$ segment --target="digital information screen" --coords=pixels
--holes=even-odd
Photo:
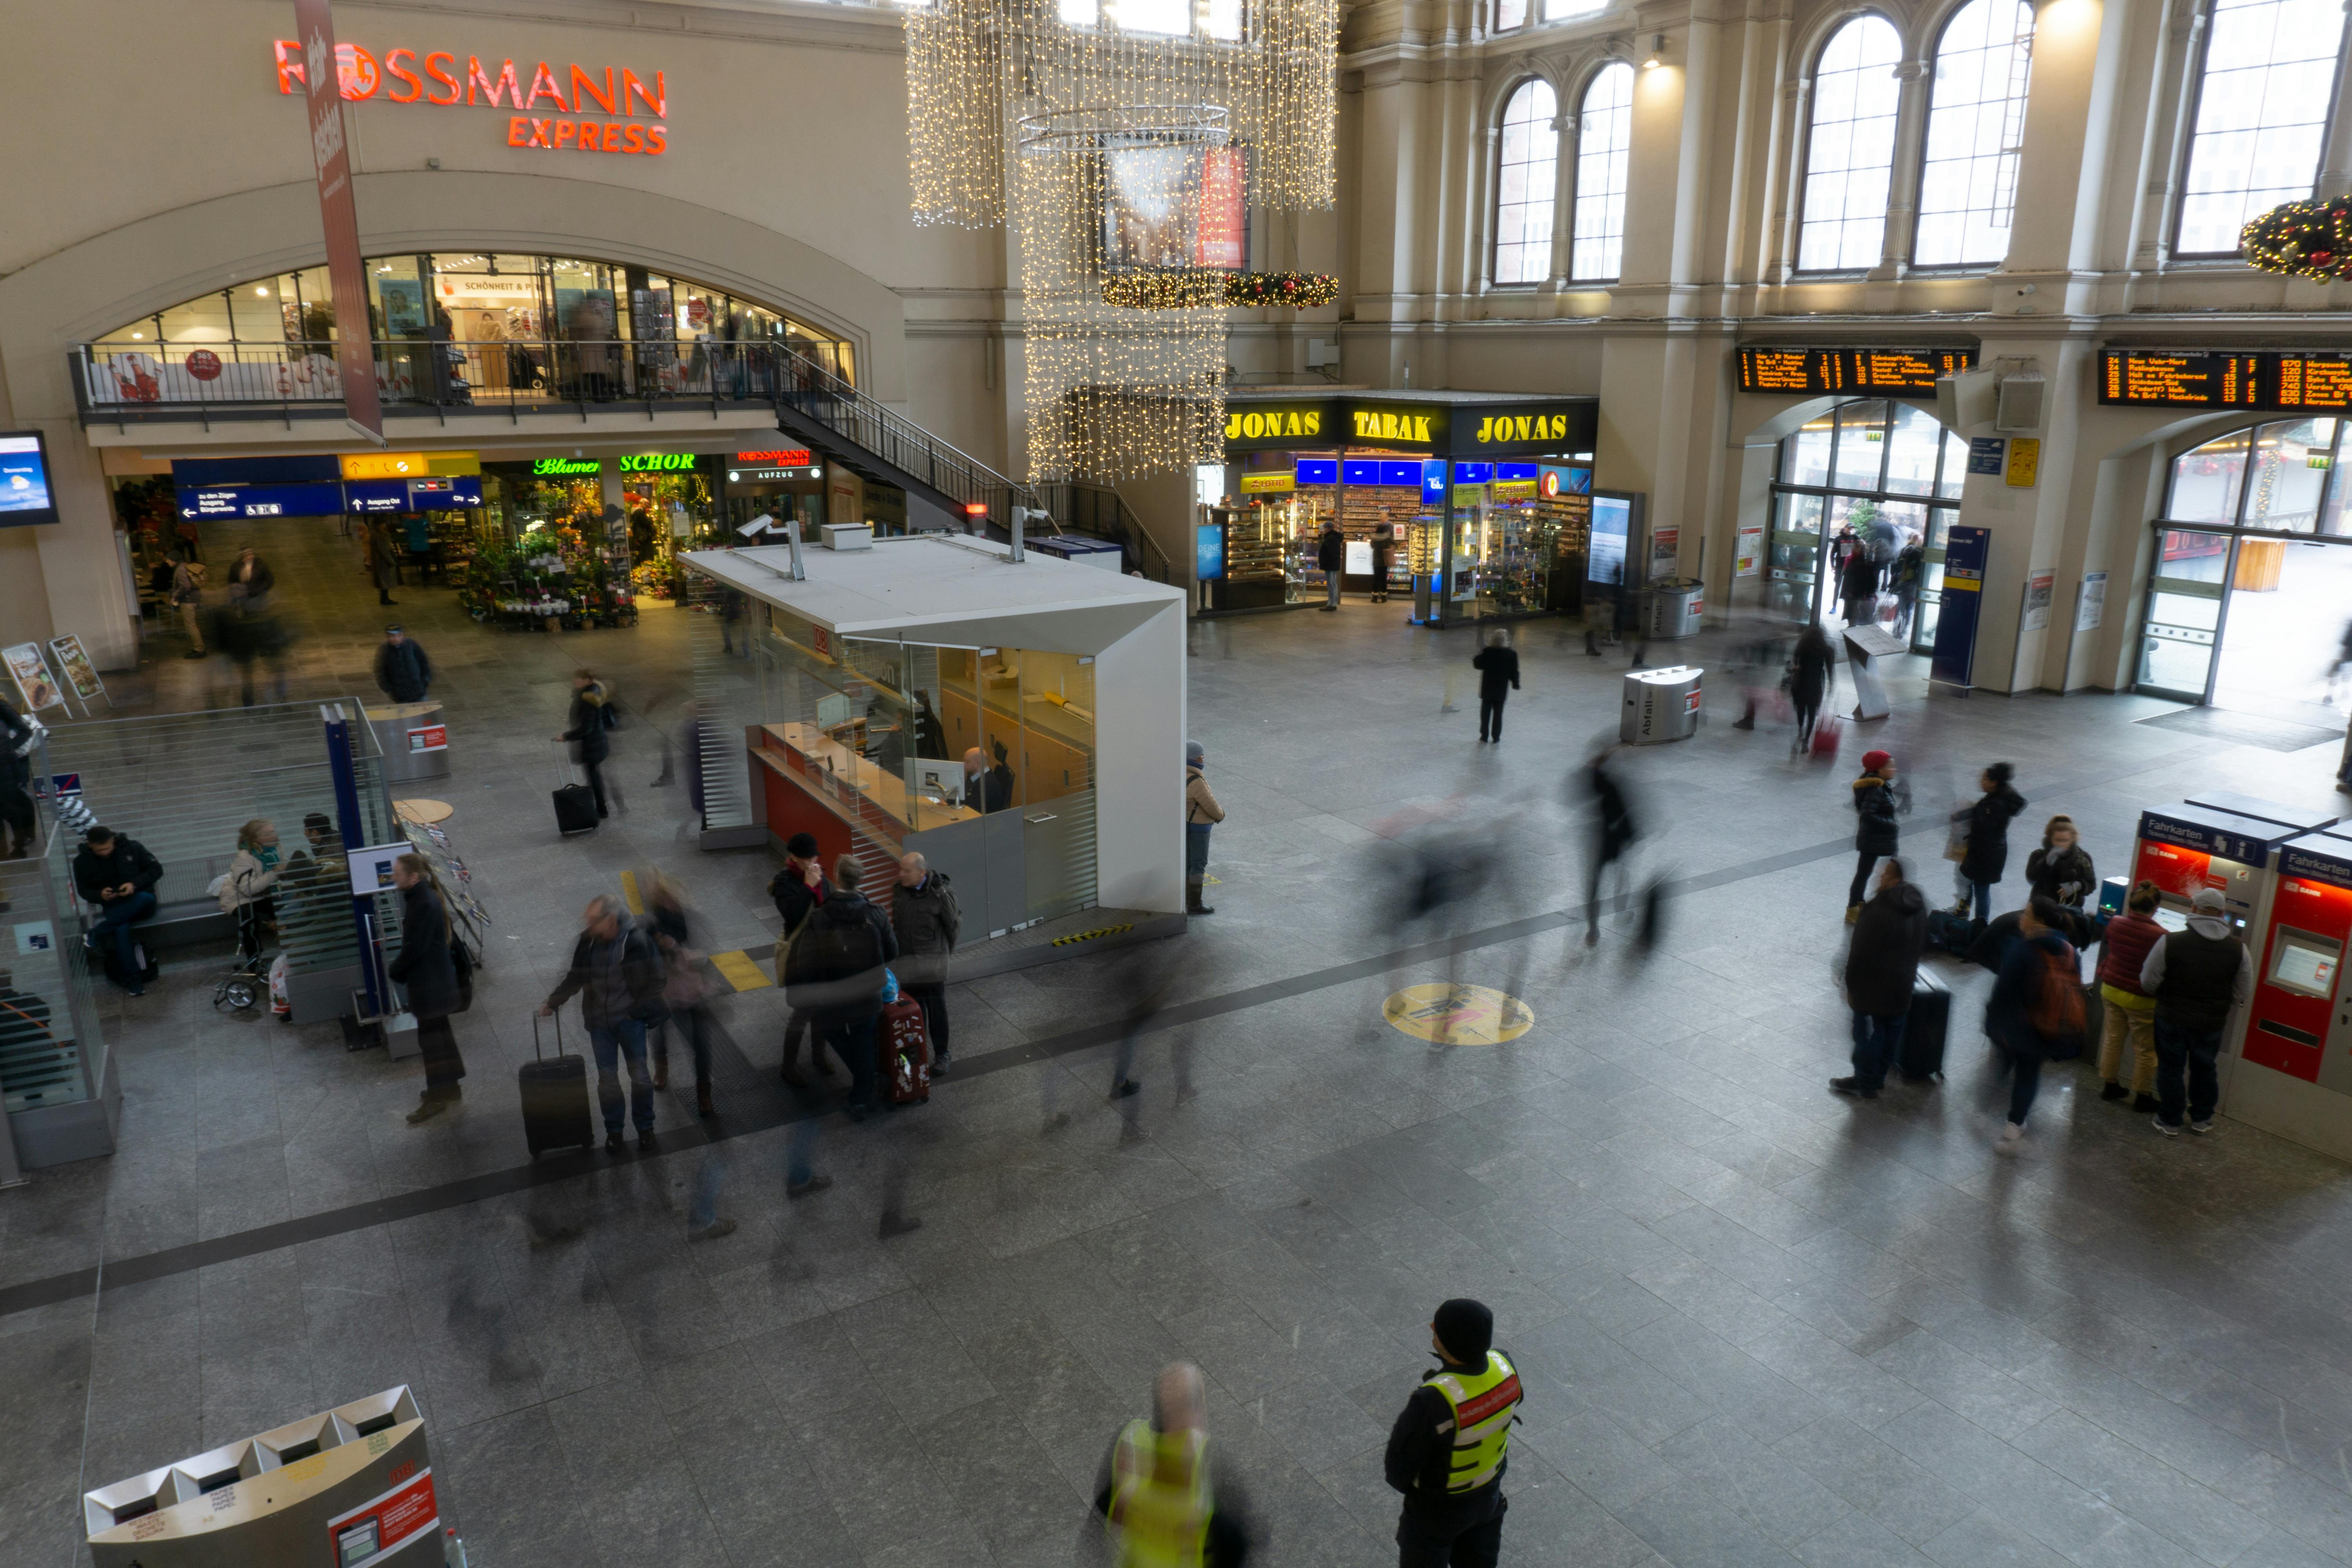
[[[1738,352],[1740,391],[1801,395],[1850,393],[1932,400],[1938,377],[1974,365],[1975,351],[1966,349],[1849,347],[1742,346]]]
[[[2340,951],[2337,945],[2310,933],[2283,926],[2278,929],[2271,983],[2289,991],[2323,999],[2332,998]]]
[[[2103,405],[2226,409],[2329,412],[2352,409],[2352,353],[2332,353],[2126,350],[2110,349],[2100,353],[2098,400]]]

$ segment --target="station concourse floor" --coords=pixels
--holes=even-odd
[[[2044,816],[2074,816],[2104,874],[2123,869],[2137,810],[2210,786],[2332,805],[2333,744],[2287,753],[2141,723],[2176,706],[2139,697],[1934,698],[1906,672],[1889,721],[1851,726],[1835,766],[1792,759],[1785,730],[1734,731],[1724,689],[1696,740],[1633,754],[1640,877],[1669,879],[1661,950],[1637,962],[1622,910],[1588,952],[1580,918],[1583,802],[1569,773],[1615,721],[1622,659],[1592,660],[1566,626],[1520,628],[1525,675],[1500,747],[1477,745],[1472,635],[1407,627],[1400,604],[1207,621],[1192,632],[1191,720],[1228,817],[1213,839],[1213,915],[1159,948],[1087,956],[953,988],[957,1069],[923,1107],[820,1132],[829,1193],[787,1204],[774,989],[721,1001],[718,1139],[698,1132],[682,1054],[658,1113],[666,1151],[529,1183],[512,1082],[588,895],[651,863],[686,883],[719,946],[762,952],[768,855],[687,848],[682,788],[647,786],[685,684],[683,612],[650,608],[635,630],[515,637],[471,626],[437,588],[378,612],[348,545],[323,525],[262,540],[309,632],[294,697],[359,691],[382,620],[397,614],[433,653],[452,733],[451,835],[498,926],[474,1009],[456,1022],[470,1071],[461,1111],[411,1130],[419,1068],[344,1049],[337,1030],[215,1016],[210,958],[175,963],[143,999],[102,1003],[124,1084],[121,1149],[0,1197],[0,1565],[80,1562],[79,1492],[404,1382],[425,1414],[443,1511],[478,1566],[1048,1564],[1105,1560],[1085,1505],[1100,1457],[1163,1363],[1189,1356],[1209,1378],[1211,1437],[1245,1479],[1266,1565],[1392,1563],[1397,1499],[1381,1479],[1387,1426],[1430,1361],[1425,1323],[1446,1296],[1486,1300],[1529,1392],[1511,1450],[1503,1562],[1596,1568],[1893,1564],[1949,1568],[2317,1568],[2352,1556],[2352,1168],[2223,1119],[2214,1136],[2160,1141],[2077,1064],[2050,1069],[2021,1159],[1992,1155],[2005,1101],[1976,1024],[1989,975],[1934,959],[1957,993],[1947,1081],[1853,1104],[1826,1091],[1849,1046],[1832,973],[1853,857],[1848,784],[1867,745],[1895,752],[1916,792],[1906,845],[1935,902],[1945,901],[1942,818],[1990,760],[2012,760],[2030,808],[2012,831],[2008,904]],[[1384,851],[1427,811],[1497,854],[1495,877],[1460,918],[1455,977],[1523,998],[1534,1027],[1500,1047],[1432,1047],[1381,1020],[1390,991],[1445,975]],[[588,840],[558,841],[547,799],[570,665],[607,674],[634,717],[614,737],[630,812]],[[129,711],[205,706],[223,678],[163,635],[116,691]],[[1112,1103],[1105,1026],[1154,985],[1171,1005],[1139,1046],[1138,1098]],[[710,1182],[735,1234],[689,1243],[688,1205]],[[921,1228],[878,1238],[888,1194]]]

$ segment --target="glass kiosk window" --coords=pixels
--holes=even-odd
[[[2267,978],[2271,984],[2297,994],[2326,1000],[2332,999],[2342,953],[2341,944],[2310,932],[2282,925],[2276,929],[2277,939],[2272,972]]]

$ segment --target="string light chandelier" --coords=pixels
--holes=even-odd
[[[1335,195],[1337,0],[935,0],[906,14],[913,214],[918,223],[982,227],[1010,224],[1020,251],[1025,342],[1024,394],[1033,483],[1078,475],[1109,479],[1221,459],[1226,296],[1205,288],[1107,294],[1106,282],[1128,271],[1243,265],[1239,210],[1328,208]]]

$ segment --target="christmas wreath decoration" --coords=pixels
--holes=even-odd
[[[1126,272],[1105,278],[1101,294],[1106,304],[1119,308],[1147,310],[1209,308],[1221,305],[1238,307],[1286,307],[1301,310],[1332,303],[1338,297],[1338,279],[1328,275],[1291,272],[1271,273],[1237,273],[1199,268],[1166,268]]]
[[[2241,254],[2248,262],[2258,268],[2324,281],[2352,274],[2352,197],[2288,202],[2262,214],[2246,224],[2241,233]]]

